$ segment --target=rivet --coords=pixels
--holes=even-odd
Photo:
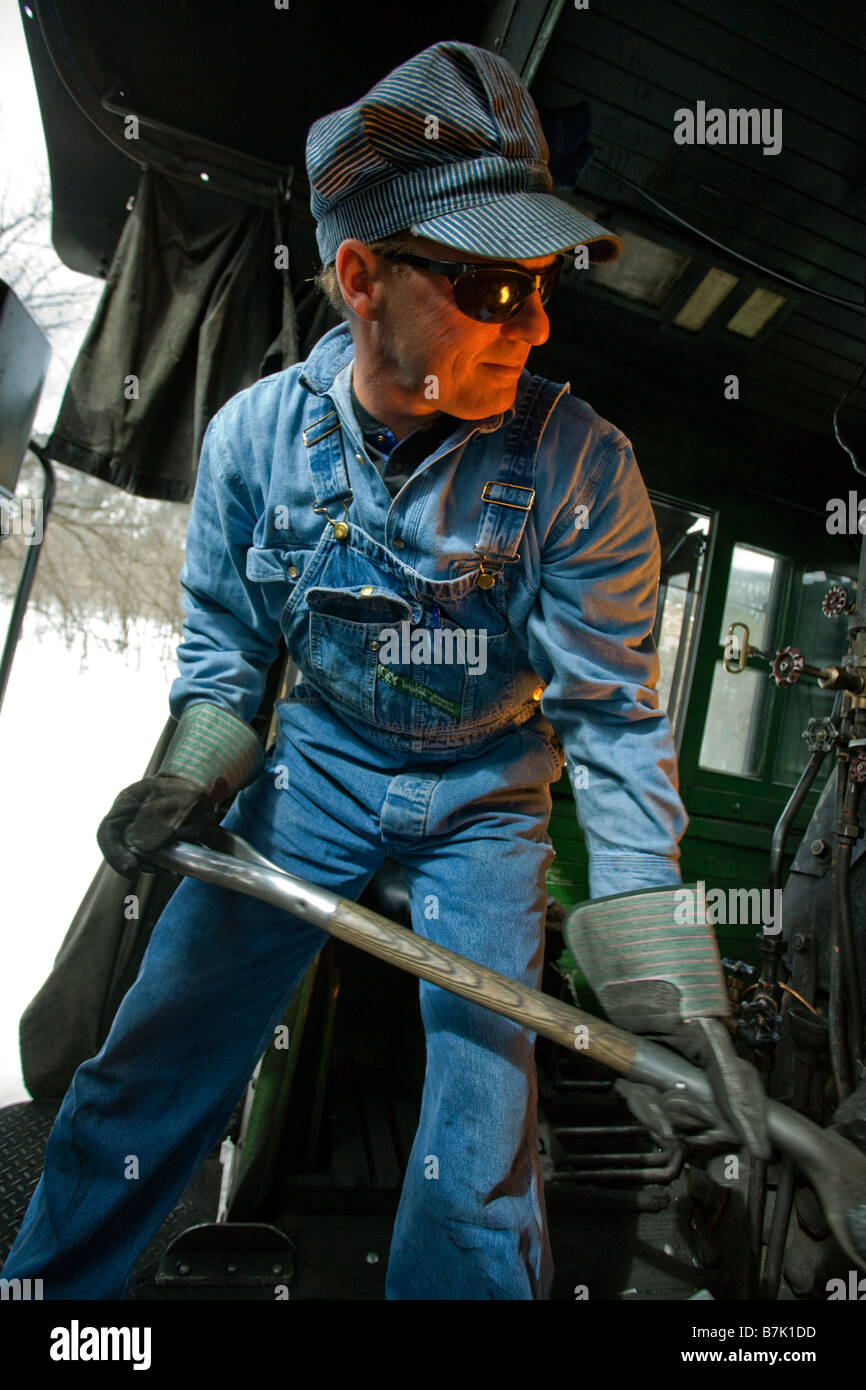
[[[544,685],[537,687],[533,692],[532,698],[536,701],[540,701],[542,697],[544,689]]]
[[[404,539],[400,537],[395,537],[392,542],[394,549],[400,549],[404,548],[406,543]]]
[[[378,640],[374,640],[369,643],[370,650],[376,651],[380,648],[381,644]]]
[[[360,595],[366,597],[371,596],[374,592],[374,586],[370,585],[364,585],[360,590]]]
[[[299,571],[297,567],[291,564],[288,569],[288,576],[294,579],[298,577]]]

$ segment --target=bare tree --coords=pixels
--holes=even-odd
[[[45,181],[37,185],[26,206],[15,206],[7,186],[0,195],[0,275],[8,283],[50,340],[62,330],[79,327],[82,322],[82,310],[92,310],[95,287],[72,284],[51,243],[51,198]]]
[[[58,488],[28,609],[41,618],[42,626],[59,634],[68,646],[81,639],[85,658],[89,641],[119,652],[161,640],[163,658],[168,660],[179,636],[182,621],[181,596],[178,578],[183,558],[188,505],[135,498],[98,479],[57,464]],[[10,536],[0,550],[0,596],[10,597],[23,557],[24,538]],[[38,487],[39,471],[30,455],[21,476],[32,492]]]

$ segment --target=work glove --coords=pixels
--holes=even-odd
[[[143,857],[172,839],[182,827],[212,815],[217,804],[250,783],[261,771],[265,758],[259,739],[249,725],[220,706],[201,702],[186,707],[158,772],[122,790],[97,831],[97,841],[107,863],[125,878],[136,878],[139,873],[159,871]]]
[[[621,1080],[615,1086],[635,1115],[658,1139],[669,1140],[679,1131],[688,1133],[692,1142],[710,1145],[731,1141],[732,1135],[757,1158],[769,1158],[771,1150],[766,1125],[766,1097],[758,1074],[750,1063],[737,1056],[724,1021],[731,1011],[714,933],[708,921],[695,920],[687,907],[701,900],[694,886],[689,901],[682,888],[663,887],[596,899],[572,908],[563,927],[566,941],[609,1019],[617,1026],[670,1046],[708,1073],[716,1105],[705,1105],[684,1093]]]

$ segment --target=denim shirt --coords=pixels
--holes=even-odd
[[[680,882],[678,844],[688,821],[678,791],[675,751],[668,719],[657,701],[658,657],[651,635],[656,611],[660,552],[653,512],[628,439],[565,386],[550,413],[536,454],[535,497],[519,547],[521,560],[507,567],[507,616],[512,632],[545,687],[540,704],[563,746],[590,859],[590,892],[593,897]],[[450,579],[479,568],[474,548],[484,482],[497,476],[503,429],[514,419],[533,376],[522,371],[514,405],[503,414],[456,424],[393,498],[365,451],[363,436],[351,408],[352,339],[347,324],[328,331],[304,362],[261,380],[232,398],[212,419],[204,440],[180,578],[186,615],[169,709],[175,717],[197,700],[217,703],[249,722],[259,710],[268,668],[278,652],[281,611],[329,523],[313,510],[314,491],[300,427],[310,391],[323,396],[322,414],[335,407],[341,426],[354,510],[368,534],[430,580]]]

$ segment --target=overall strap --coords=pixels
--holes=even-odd
[[[523,396],[516,414],[505,434],[503,455],[497,479],[485,481],[481,495],[482,507],[474,549],[481,559],[478,587],[490,588],[505,564],[519,560],[518,549],[535,496],[534,482],[537,454],[546,425],[557,402],[568,390],[568,385],[557,384],[542,378],[534,378]]]
[[[344,518],[353,495],[343,453],[341,422],[333,402],[330,397],[309,392],[303,413],[302,439],[307,451],[307,460],[311,471],[315,500],[313,509],[324,514],[332,526],[335,538],[341,540],[349,533],[347,523],[331,514],[341,505]]]

